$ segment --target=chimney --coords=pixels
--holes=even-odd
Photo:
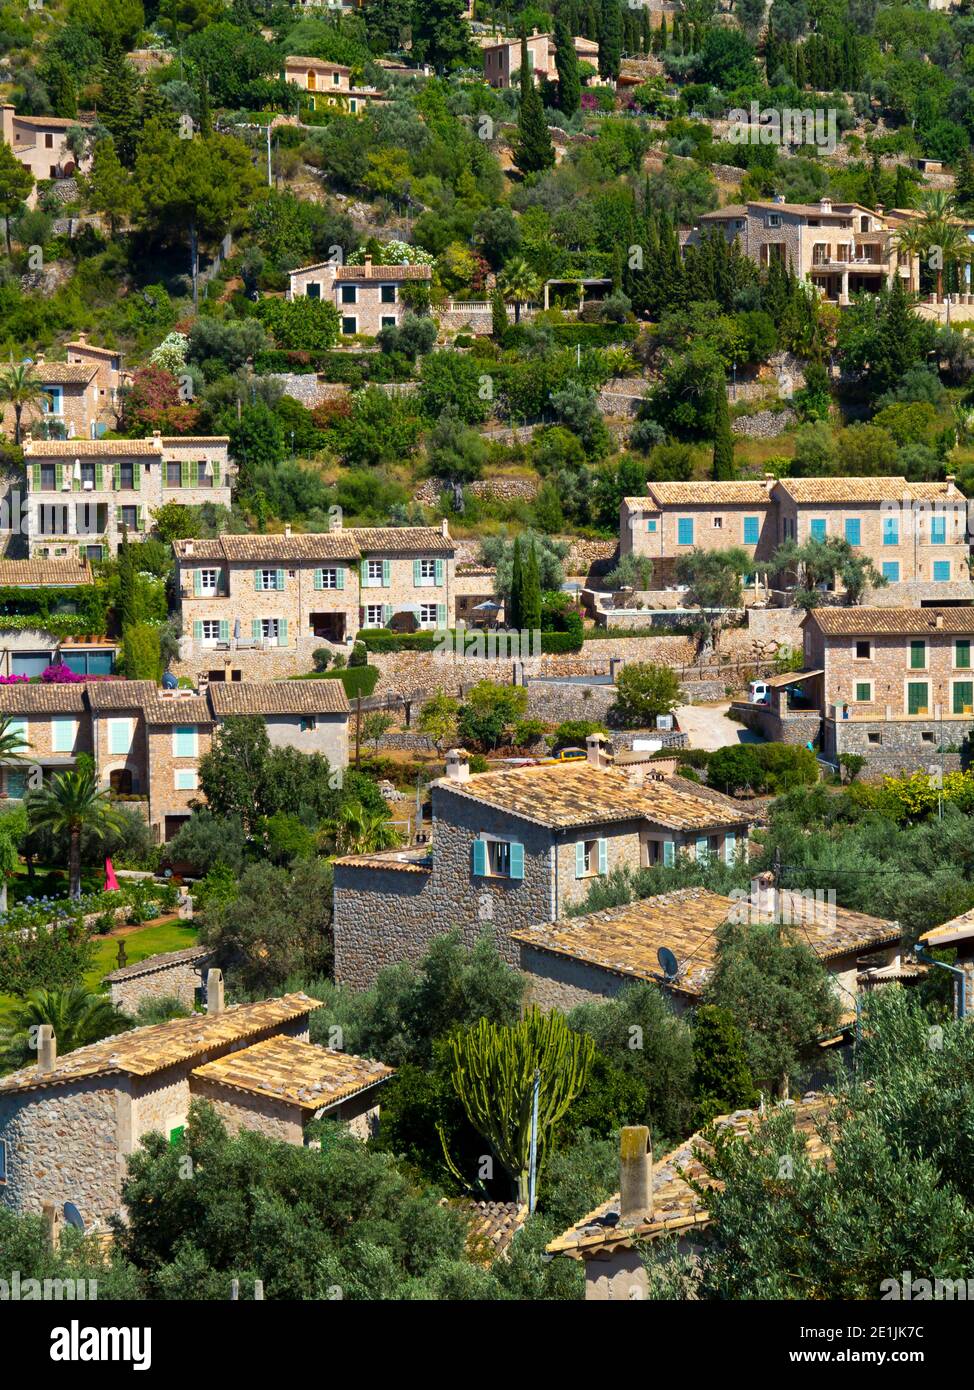
[[[193,539],[188,539],[183,542],[183,554],[187,557],[192,557],[194,553],[193,543]]]
[[[786,201],[783,194],[774,193],[772,198],[773,204],[782,204]]]
[[[652,1151],[649,1127],[643,1125],[626,1127],[621,1130],[620,1143],[620,1225],[632,1225],[652,1217],[654,1204],[653,1196]]]
[[[371,276],[372,266],[372,258],[371,254],[366,254],[364,258],[364,272],[366,277]]]
[[[86,346],[88,341],[87,335],[86,331],[80,331],[77,336],[77,343],[82,346]]]
[[[819,208],[822,213],[829,214],[832,212],[832,203],[830,198],[824,197],[819,200]]]
[[[444,538],[448,540],[450,539],[449,534],[449,527],[448,520],[445,516],[441,522],[441,531]]]
[[[448,751],[446,757],[446,778],[461,783],[469,782],[470,772],[468,756],[463,749],[455,748]]]
[[[37,1038],[38,1069],[42,1071],[49,1071],[54,1068],[57,1058],[57,1048],[56,1037],[52,1024],[43,1024],[38,1027]]]
[[[290,539],[292,534],[292,529],[290,524],[286,524],[284,528],[284,536],[286,539]]]
[[[595,767],[604,768],[608,766],[611,760],[607,745],[607,740],[603,734],[597,732],[587,735],[586,740],[586,754],[588,763]]]
[[[938,629],[942,629],[944,625],[944,618],[942,612],[937,612],[935,619],[935,627]]]
[[[752,909],[756,910],[759,922],[774,922],[777,917],[775,906],[776,891],[775,886],[775,877],[773,872],[766,870],[759,874],[752,882]]]
[[[35,356],[35,363],[37,366],[41,366],[45,365],[46,357],[44,352],[37,352]]]
[[[225,1011],[224,994],[224,983],[222,971],[216,968],[212,968],[207,971],[206,986],[206,1008],[207,1014],[214,1015],[221,1014]]]

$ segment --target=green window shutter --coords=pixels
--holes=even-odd
[[[437,626],[442,629],[445,629],[447,625],[447,608],[445,604],[437,605]]]
[[[181,487],[187,487],[189,482],[189,462],[183,459],[180,463],[180,483]]]
[[[928,707],[927,682],[909,682],[908,687],[908,713],[912,715],[926,712]]]
[[[41,486],[41,464],[35,462],[32,466],[32,485],[35,490],[40,490]]]
[[[955,652],[955,665],[959,668],[968,669],[971,665],[971,644],[970,639],[958,639],[956,643]]]
[[[283,591],[285,586],[285,571],[282,569],[277,569],[276,574],[276,587],[277,591]]]
[[[413,583],[414,587],[419,587],[421,582],[421,563],[419,559],[414,559],[413,564]]]
[[[974,708],[974,682],[968,681],[959,681],[954,684],[953,691],[953,713],[962,715],[971,713]]]
[[[255,587],[256,591],[262,591],[263,587],[263,578],[262,571],[258,569],[254,571]]]
[[[120,464],[115,464],[111,466],[113,475],[112,484],[116,490],[120,489],[121,483],[121,479]]]
[[[584,877],[585,872],[585,841],[577,841],[575,845],[575,875],[576,879]]]
[[[387,604],[383,606],[383,627],[389,627],[393,614],[393,607]]]
[[[116,518],[116,525],[120,527],[123,523],[123,516],[122,507],[115,508]]]
[[[221,566],[217,571],[217,591],[218,595],[226,596],[228,590],[227,585],[228,577],[226,572]]]
[[[608,869],[607,838],[601,837],[598,841],[598,871],[600,875],[605,875]]]
[[[663,866],[670,867],[674,866],[675,860],[675,843],[672,841],[664,841],[662,846],[663,852]]]
[[[255,641],[261,641],[262,633],[261,621],[258,619],[252,619],[252,639]]]
[[[202,573],[199,569],[193,571],[193,586],[194,596],[200,596],[202,588]]]
[[[437,586],[441,586],[444,581],[444,563],[442,559],[436,559],[435,564],[435,582]]]
[[[737,846],[736,839],[736,833],[732,831],[726,833],[725,840],[725,862],[729,865],[734,865],[736,858],[736,850]]]
[[[512,841],[509,846],[509,877],[513,879],[522,880],[524,876],[524,846],[521,842]]]
[[[368,587],[367,568],[367,561],[363,558],[360,562],[360,583],[362,587]]]
[[[336,588],[343,591],[345,587],[345,566],[339,565],[336,569]]]
[[[278,645],[283,646],[289,645],[288,638],[288,620],[283,618],[278,620]]]
[[[142,465],[136,460],[133,464],[133,490],[141,490],[142,476]]]
[[[486,842],[480,839],[474,839],[472,843],[472,872],[474,876],[486,876],[487,870],[487,849]]]
[[[383,559],[382,564],[382,587],[389,587],[391,583],[391,562],[387,559]]]
[[[190,485],[194,487],[198,486],[200,463],[193,459],[190,463]]]
[[[72,491],[77,492],[81,492],[81,478],[74,477],[73,470],[72,473]]]
[[[314,571],[314,590],[322,590],[324,586],[323,581],[323,572],[321,568],[316,568]]]
[[[61,490],[63,485],[63,479],[64,465],[60,463],[56,463],[55,468],[55,477],[57,490]]]
[[[923,640],[911,641],[910,648],[910,665],[911,669],[924,669],[925,665],[925,644]]]
[[[104,484],[104,465],[100,462],[96,464],[95,472],[96,490],[103,490]]]
[[[220,485],[220,464],[217,460],[213,460],[211,464],[212,471],[213,487],[215,488]]]
[[[219,625],[219,641],[224,642],[229,641],[229,620],[220,620]]]
[[[202,639],[202,620],[195,620],[193,623],[193,632],[194,640],[198,641]]]

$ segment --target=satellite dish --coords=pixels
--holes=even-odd
[[[676,957],[672,951],[664,946],[658,949],[657,954],[658,963],[664,974],[667,979],[672,979],[676,977],[679,971],[679,965]]]
[[[72,1226],[84,1232],[85,1228],[85,1223],[78,1209],[74,1203],[69,1201],[64,1204],[63,1213],[64,1218],[68,1225]]]

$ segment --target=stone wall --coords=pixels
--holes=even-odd
[[[557,955],[518,942],[520,957],[519,966],[527,981],[525,1004],[534,1004],[546,1012],[556,1008],[566,1013],[580,1004],[602,1002],[615,996],[634,983],[632,979],[587,962]]]
[[[55,1088],[0,1096],[0,1137],[7,1145],[7,1182],[0,1187],[0,1202],[20,1212],[40,1213],[45,1200],[61,1205],[68,1200],[77,1205],[87,1223],[105,1219],[117,1210],[120,1187],[118,1133],[119,1128],[118,1079],[101,1077],[70,1082]]]
[[[777,411],[767,409],[752,414],[740,416],[731,421],[731,429],[733,434],[747,438],[763,439],[775,438],[793,428],[797,422],[797,418],[791,409]]]
[[[303,1113],[301,1107],[268,1097],[229,1089],[207,1078],[193,1077],[191,1081],[192,1098],[208,1101],[233,1135],[243,1130],[259,1133],[267,1138],[298,1145],[303,1144]]]
[[[196,1000],[196,992],[202,983],[202,976],[210,957],[204,947],[194,951],[167,953],[147,958],[135,966],[125,967],[106,976],[104,981],[109,984],[112,1005],[133,1016],[145,1000],[176,997],[187,1009],[192,1009]]]
[[[822,722],[818,712],[793,714],[783,719],[768,707],[741,701],[732,704],[732,712],[739,717],[742,726],[762,735],[766,740],[797,746],[803,746],[819,737]]]
[[[860,776],[864,780],[877,780],[886,775],[897,776],[917,772],[957,771],[961,768],[960,748],[964,739],[974,733],[974,720],[952,720],[941,725],[937,720],[837,720],[827,717],[823,722],[823,756],[835,763],[841,753],[864,755],[869,761]],[[947,751],[940,753],[941,743]]]

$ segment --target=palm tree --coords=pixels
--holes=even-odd
[[[81,985],[34,989],[15,1004],[8,1014],[8,1022],[0,1037],[0,1047],[5,1062],[18,1067],[30,1061],[30,1041],[37,1027],[45,1024],[52,1025],[59,1055],[98,1041],[130,1026],[129,1020],[115,1008],[107,997],[93,994]]]
[[[329,835],[334,838],[336,851],[341,854],[366,854],[394,847],[400,843],[400,835],[384,811],[369,809],[357,800],[348,800],[342,804],[336,817],[327,827]]]
[[[36,406],[42,401],[49,401],[50,397],[35,374],[33,365],[24,363],[16,364],[12,363],[0,373],[0,401],[10,403],[14,409],[15,431],[14,441],[17,446],[21,443],[21,424],[24,407]]]
[[[958,265],[971,260],[972,248],[961,220],[957,217],[954,196],[947,190],[928,188],[921,197],[922,218],[911,225],[916,229],[911,236],[909,229],[904,228],[897,235],[897,245],[913,247],[913,254],[926,256],[937,277],[937,301],[943,302],[944,267]]]
[[[911,219],[898,228],[892,236],[897,254],[897,265],[904,261],[909,267],[908,289],[911,294],[918,291],[919,286],[914,280],[913,262],[926,252],[928,243],[926,230],[922,221],[918,219]]]
[[[507,267],[498,278],[498,286],[506,303],[513,303],[515,311],[515,323],[519,323],[522,304],[536,299],[540,292],[540,281],[523,258],[517,258],[508,263]]]
[[[54,775],[50,782],[30,794],[27,805],[32,828],[48,828],[55,834],[67,834],[69,838],[69,869],[70,897],[81,897],[81,869],[80,848],[82,831],[87,831],[99,838],[122,827],[123,817],[113,805],[107,792],[99,789],[93,764],[86,760],[77,769]]]
[[[25,741],[22,734],[13,724],[10,716],[1,716],[0,721],[0,764],[24,761],[24,750],[30,749],[31,745]]]

